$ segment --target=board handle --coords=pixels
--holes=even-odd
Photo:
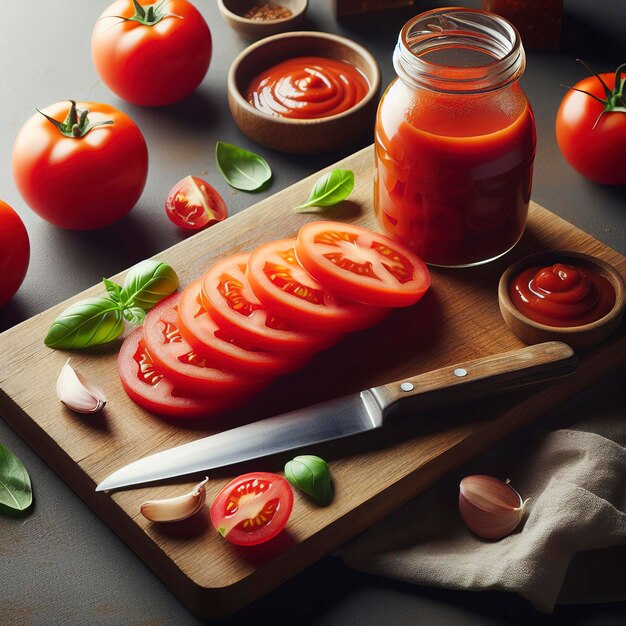
[[[512,351],[457,364],[373,388],[370,391],[382,409],[384,416],[391,412],[404,414],[431,409],[490,396],[502,392],[549,380],[571,374],[576,370],[577,357],[571,347],[564,343],[555,341],[542,343]]]

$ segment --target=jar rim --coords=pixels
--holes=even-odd
[[[501,16],[485,11],[462,7],[448,7],[435,9],[421,13],[407,22],[401,30],[393,59],[397,74],[405,82],[414,87],[420,87],[443,93],[479,93],[497,90],[507,86],[519,79],[525,68],[525,54],[519,33],[513,25]],[[437,63],[424,57],[430,53],[453,48],[472,50],[494,59],[484,63],[459,65]]]

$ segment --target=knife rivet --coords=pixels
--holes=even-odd
[[[400,389],[405,392],[408,392],[413,390],[414,389],[414,385],[412,383],[408,382],[404,382],[400,384]]]
[[[463,368],[456,368],[453,372],[454,375],[458,377],[463,377],[467,376],[468,372],[467,369]]]

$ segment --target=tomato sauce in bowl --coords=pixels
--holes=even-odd
[[[509,286],[509,295],[513,303],[520,312],[530,319],[549,326],[564,327],[582,326],[597,321],[609,313],[614,308],[616,297],[615,291],[609,280],[591,268],[561,263],[557,263],[549,267],[533,266],[525,269],[512,280]]]
[[[563,250],[546,250],[521,258],[506,269],[500,278],[498,286],[498,301],[501,314],[506,324],[520,339],[530,344],[549,341],[563,341],[576,350],[585,350],[597,345],[609,337],[619,326],[626,310],[626,285],[619,269],[603,259],[580,252]]]
[[[368,92],[369,86],[367,79],[356,67],[344,61],[329,58],[308,56],[289,59],[273,66],[256,76],[251,82],[247,91],[247,100],[258,110],[271,116],[300,119],[314,119],[332,116],[350,109],[364,99]]]

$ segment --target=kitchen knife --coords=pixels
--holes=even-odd
[[[450,366],[339,398],[248,424],[147,456],[118,470],[106,478],[97,486],[96,491],[116,489],[208,470],[381,428],[389,414],[409,415],[451,404],[472,400],[569,374],[575,370],[576,358],[572,349],[562,342],[548,342],[504,353]]]

